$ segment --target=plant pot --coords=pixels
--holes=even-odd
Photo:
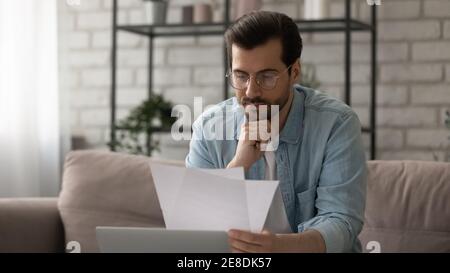
[[[195,4],[194,7],[194,13],[193,15],[194,23],[211,23],[212,21],[212,7],[208,4]]]
[[[144,1],[145,8],[146,18],[147,23],[157,25],[161,25],[166,24],[166,18],[168,6],[168,3],[165,1]]]

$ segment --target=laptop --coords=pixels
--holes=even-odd
[[[168,230],[164,228],[148,228],[126,227],[112,227],[100,226],[96,228],[97,242],[102,253],[229,253],[228,234],[224,231],[179,230]]]

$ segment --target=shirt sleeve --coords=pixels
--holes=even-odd
[[[324,159],[317,189],[317,198],[315,204],[317,211],[316,217],[302,223],[298,227],[298,233],[311,229],[317,230],[322,236],[325,242],[327,252],[344,252],[361,251],[359,242],[357,237],[361,230],[363,225],[366,193],[367,168],[364,150],[361,137],[361,127],[357,116],[352,110],[340,116],[334,127],[327,143]]]
[[[203,135],[201,123],[201,117],[195,122],[193,123],[192,130],[193,128],[192,136],[189,147],[189,152],[185,160],[185,164],[187,168],[214,168],[214,164],[211,159],[211,156],[208,150],[206,140]]]

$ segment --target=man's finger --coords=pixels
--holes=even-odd
[[[232,249],[235,249],[242,252],[261,252],[261,247],[262,246],[249,243],[236,239],[231,239],[229,243]]]
[[[261,245],[261,236],[258,234],[241,230],[230,230],[228,233],[228,234],[231,238],[235,239],[249,243],[255,244],[257,245]]]

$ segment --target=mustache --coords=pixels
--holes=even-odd
[[[244,97],[240,98],[240,103],[241,105],[248,104],[263,104],[270,105],[269,103],[263,100],[258,98],[252,99]]]

